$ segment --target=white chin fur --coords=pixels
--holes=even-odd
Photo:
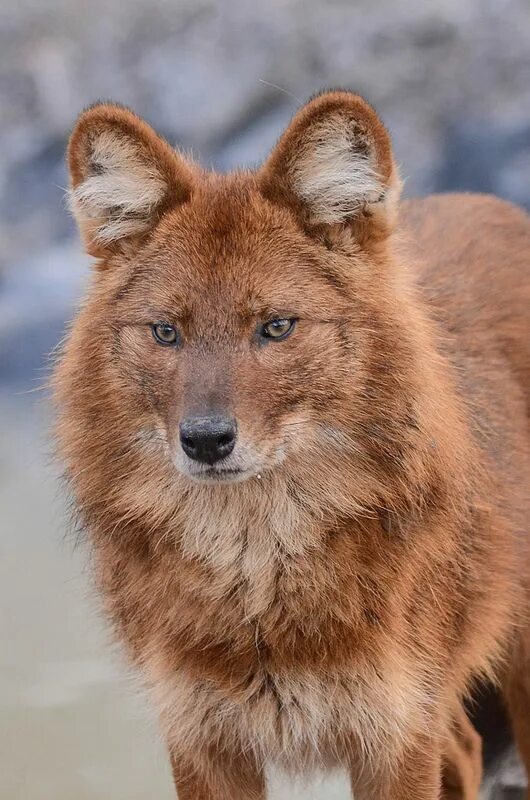
[[[257,473],[251,470],[238,470],[236,471],[211,469],[209,470],[190,472],[183,473],[195,482],[201,484],[216,485],[230,483],[240,483],[251,478],[261,479],[261,473]]]

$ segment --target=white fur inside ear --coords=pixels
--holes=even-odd
[[[301,153],[296,156],[292,165],[294,188],[298,195],[310,207],[312,220],[317,223],[333,224],[343,222],[357,213],[364,205],[381,201],[386,188],[375,170],[370,148],[365,139],[355,134],[349,121],[343,116],[320,123],[315,126]]]
[[[155,164],[148,163],[136,144],[125,136],[113,131],[104,131],[93,142],[90,160],[91,174],[70,193],[70,205],[80,224],[91,221],[95,223],[94,239],[101,244],[107,244],[125,237],[143,232],[150,226],[153,211],[163,199],[168,188]]]

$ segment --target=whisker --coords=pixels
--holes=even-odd
[[[264,79],[259,78],[258,80],[263,84],[274,88],[290,97],[300,104],[302,103],[302,100],[289,91],[282,87],[278,85],[268,81]]]

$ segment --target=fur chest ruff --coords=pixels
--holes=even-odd
[[[344,669],[327,674],[310,671],[295,671],[273,674],[258,671],[249,686],[238,692],[230,692],[211,681],[203,680],[184,671],[158,674],[154,681],[154,694],[169,741],[177,752],[180,747],[199,751],[220,745],[232,752],[252,752],[259,764],[279,764],[285,771],[315,769],[346,764],[348,752],[356,751],[364,764],[381,757],[396,759],[412,734],[427,726],[429,719],[427,693],[410,674],[396,670],[384,676],[369,670]]]
[[[180,544],[184,556],[209,566],[209,579],[202,589],[206,607],[220,606],[235,584],[240,586],[241,619],[230,618],[230,626],[244,625],[256,631],[255,667],[248,680],[235,685],[227,673],[225,680],[202,676],[198,670],[173,665],[170,658],[156,658],[148,668],[149,680],[170,741],[176,751],[182,745],[200,748],[222,743],[224,747],[253,752],[260,763],[276,762],[286,769],[320,767],[330,763],[343,763],[346,751],[351,752],[352,739],[363,758],[380,757],[382,745],[389,758],[398,754],[412,732],[421,729],[428,721],[429,692],[396,641],[380,660],[359,652],[359,657],[337,666],[298,661],[296,652],[290,653],[289,665],[270,667],[268,659],[260,657],[259,627],[279,602],[278,595],[286,574],[299,572],[300,592],[315,580],[303,572],[317,555],[321,536],[314,518],[286,493],[275,492],[275,500],[264,507],[250,503],[251,496],[237,492],[232,503],[220,502],[220,495],[213,492],[206,507],[196,500],[185,508]],[[287,614],[296,622],[297,606],[304,608],[301,595],[295,591]],[[312,648],[319,651],[318,629],[314,630]],[[275,611],[278,624],[286,624],[281,611]],[[219,630],[220,639],[226,637],[228,630]]]

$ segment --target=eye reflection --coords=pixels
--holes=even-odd
[[[162,345],[169,346],[177,344],[180,338],[177,329],[171,324],[163,322],[151,324],[151,328],[155,341]]]
[[[278,341],[287,338],[292,333],[297,319],[291,318],[276,318],[262,325],[259,331],[261,337],[268,340],[274,340]]]

